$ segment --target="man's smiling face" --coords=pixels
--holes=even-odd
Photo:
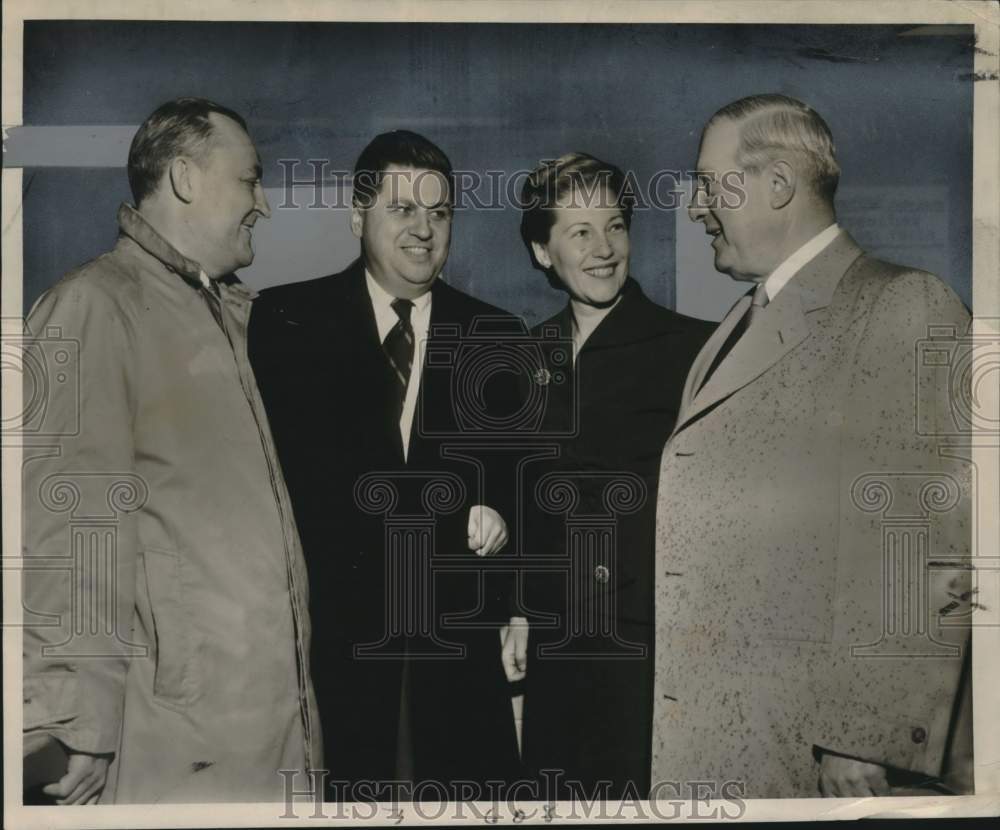
[[[764,172],[752,173],[744,170],[737,161],[740,138],[740,123],[726,118],[709,127],[702,139],[697,165],[698,172],[705,177],[701,189],[696,192],[688,214],[692,220],[703,222],[714,252],[716,269],[738,280],[756,280],[764,278],[776,266],[773,239],[774,215],[769,206],[768,176]],[[743,197],[730,203],[734,194],[724,192],[720,185],[723,177],[742,173]]]
[[[452,216],[447,178],[437,171],[390,165],[386,170],[374,199],[369,206],[354,206],[352,213],[352,231],[362,242],[366,266],[374,279],[393,296],[412,299],[427,292],[443,268],[449,251]]]

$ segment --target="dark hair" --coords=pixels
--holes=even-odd
[[[394,130],[377,135],[364,149],[358,158],[354,169],[352,203],[356,206],[365,207],[370,206],[378,192],[388,167],[392,165],[420,170],[436,171],[444,176],[448,183],[449,203],[454,201],[453,169],[447,155],[435,144],[419,134],[406,130]]]
[[[558,279],[553,283],[553,275],[537,259],[532,248],[533,241],[543,245],[549,241],[552,228],[556,220],[554,211],[557,201],[576,189],[588,196],[610,194],[614,200],[614,205],[621,210],[626,227],[630,227],[635,198],[626,188],[627,179],[622,169],[580,151],[564,155],[553,161],[544,162],[527,177],[521,192],[521,216],[520,233],[534,267],[545,272],[553,284],[559,286]]]
[[[751,96],[737,100],[720,109],[708,122],[705,132],[717,121],[727,119],[740,124],[740,138],[736,159],[741,168],[755,174],[781,154],[791,154],[798,158],[807,182],[820,197],[832,204],[839,180],[840,171],[831,130],[822,117],[805,103],[785,95],[772,93]]]
[[[128,179],[136,206],[155,191],[169,163],[179,155],[187,155],[202,158],[214,128],[208,116],[213,113],[231,119],[247,132],[247,126],[243,118],[231,109],[203,98],[185,97],[172,100],[158,107],[142,124],[131,142],[127,166]]]

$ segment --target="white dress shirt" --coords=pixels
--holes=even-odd
[[[414,300],[410,318],[415,340],[414,357],[399,424],[405,460],[408,456],[411,430],[415,412],[430,320],[432,295],[429,291]],[[366,269],[366,283],[374,311],[380,343],[384,343],[385,339],[390,331],[400,319],[391,304],[396,298],[379,285]]]
[[[840,234],[840,228],[835,222],[816,235],[804,244],[781,263],[764,281],[764,285],[768,301],[772,301],[782,288],[807,264],[824,250]]]

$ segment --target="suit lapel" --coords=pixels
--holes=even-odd
[[[364,268],[359,261],[344,278],[348,280],[345,313],[342,320],[343,332],[348,335],[348,342],[359,348],[362,360],[369,361],[376,357],[382,360],[381,342],[379,338],[374,309],[367,288]]]
[[[701,386],[712,361],[749,306],[751,299],[749,295],[742,298],[725,318],[697,358],[685,385],[681,415],[677,426],[679,430],[710,408],[760,377],[811,335],[814,327],[810,317],[811,313],[828,306],[839,280],[861,251],[848,234],[842,232],[832,243],[802,269],[763,310],[753,324],[735,345],[706,383]]]
[[[448,430],[451,401],[451,391],[445,382],[450,378],[450,373],[429,369],[427,356],[436,342],[443,338],[454,339],[462,334],[453,304],[450,287],[437,278],[431,289],[431,304],[428,334],[419,381],[416,408],[411,426],[408,461],[412,465],[417,458],[419,463],[427,463],[424,457],[429,451],[433,457],[430,436],[441,430]]]
[[[364,268],[360,259],[345,278],[349,280],[343,319],[343,330],[334,334],[343,343],[337,360],[346,360],[353,365],[357,384],[353,392],[364,392],[363,396],[347,405],[361,407],[369,424],[384,426],[384,439],[388,441],[393,455],[402,464],[403,448],[398,422],[391,417],[394,380],[379,337],[374,308],[368,290]]]

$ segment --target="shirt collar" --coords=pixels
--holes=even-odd
[[[372,276],[366,267],[365,271],[366,285],[374,310],[380,339],[384,340],[389,331],[395,325],[399,318],[391,304],[397,298],[385,290]],[[430,290],[412,300],[414,306],[411,318],[411,324],[415,331],[426,331],[429,324],[429,313],[432,295]]]
[[[168,241],[131,205],[122,202],[117,217],[121,231],[172,272],[176,273],[194,288],[211,291],[224,285],[234,292],[249,299],[256,297],[258,293],[244,285],[233,275],[226,275],[213,282],[205,273],[199,263],[184,256]]]
[[[823,251],[840,233],[840,229],[837,223],[833,223],[804,244],[781,263],[764,281],[764,285],[769,301],[773,301],[779,292],[801,269]]]

